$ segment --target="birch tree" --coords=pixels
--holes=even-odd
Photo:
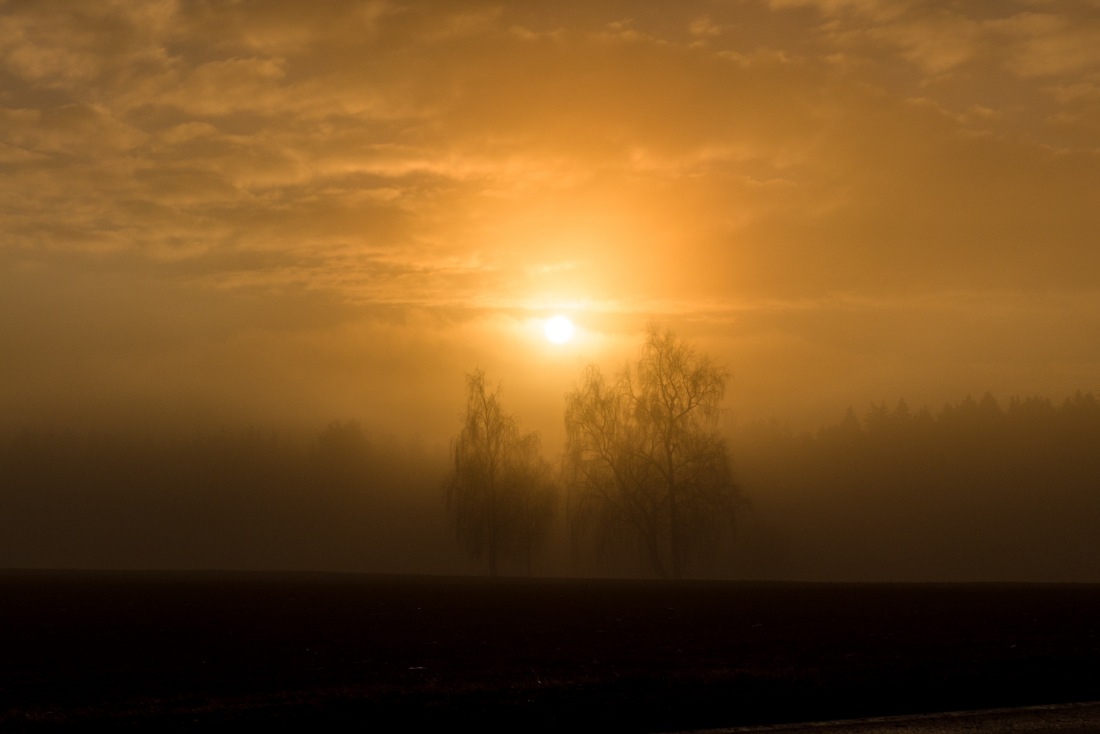
[[[458,539],[472,558],[486,563],[490,574],[496,577],[502,559],[514,559],[523,563],[530,575],[533,556],[546,541],[556,504],[557,490],[549,465],[541,456],[541,444],[538,434],[521,432],[517,419],[503,409],[499,389],[489,390],[483,370],[475,370],[467,379],[466,406],[462,429],[452,443],[452,470],[446,482],[447,505],[455,525]]]
[[[577,388],[567,396],[566,417],[567,445],[565,461],[571,523],[576,533],[593,535],[603,549],[626,543],[634,546],[647,567],[660,577],[681,578],[689,565],[706,560],[733,527],[737,512],[743,503],[732,476],[727,445],[716,429],[727,378],[726,372],[671,333],[650,326],[639,358],[609,381],[596,366],[588,365]]]

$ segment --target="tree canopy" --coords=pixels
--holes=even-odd
[[[680,578],[689,564],[705,560],[732,526],[741,498],[732,476],[727,445],[716,426],[727,377],[723,370],[670,332],[650,326],[639,358],[609,381],[595,365],[586,366],[579,385],[567,395],[565,420],[567,436],[565,468],[570,494],[570,516],[577,533],[593,534],[602,548],[633,543],[645,565],[658,576]]]
[[[502,557],[521,559],[530,573],[533,554],[546,539],[556,500],[556,492],[550,467],[540,455],[541,444],[538,433],[522,433],[517,419],[503,409],[499,389],[489,390],[485,375],[480,369],[467,376],[466,407],[463,426],[452,445],[453,468],[446,481],[447,500],[459,539],[473,559],[486,562],[491,575],[497,575]]]

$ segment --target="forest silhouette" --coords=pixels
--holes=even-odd
[[[25,429],[11,436],[0,448],[0,491],[5,509],[0,515],[0,567],[331,570],[457,572],[462,566],[447,565],[450,543],[436,493],[443,460],[420,446],[381,436],[368,436],[358,423],[334,421],[312,437],[251,429],[188,434],[125,435]]]
[[[1012,398],[1004,407],[989,393],[946,405],[936,414],[924,409],[912,412],[903,400],[890,409],[884,402],[872,406],[860,419],[852,410],[837,424],[798,434],[775,424],[760,423],[741,427],[734,438],[739,475],[752,490],[758,531],[755,574],[803,580],[1086,581],[1100,581],[1100,451],[1100,400],[1081,392],[1059,404],[1042,397]]]
[[[945,405],[937,412],[881,403],[813,432],[795,432],[774,421],[728,426],[725,431],[733,480],[750,505],[712,554],[711,564],[690,566],[688,575],[729,578],[825,581],[1100,581],[1100,451],[1100,400],[1083,393],[1059,403],[1041,397],[1013,398],[1002,404],[989,394]],[[357,423],[335,421],[311,437],[256,430],[134,436],[23,429],[0,441],[0,568],[193,568],[331,570],[445,574],[485,572],[485,566],[462,557],[441,487],[454,464],[439,451],[366,432]],[[571,543],[564,503],[544,531],[543,551],[503,564],[502,574],[647,576],[655,571],[637,553],[608,558],[595,554],[595,546]]]

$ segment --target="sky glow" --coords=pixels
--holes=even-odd
[[[775,418],[808,428],[879,400],[933,405],[980,393],[1066,395],[1099,387],[1100,286],[1100,11],[1095,2],[686,1],[668,5],[615,2],[354,2],[90,2],[68,4],[0,2],[0,343],[0,408],[11,426],[162,422],[318,424],[338,416],[448,440],[467,372],[480,365],[504,384],[529,423],[552,437],[560,433],[561,398],[588,359],[614,368],[635,354],[646,322],[663,322],[730,367],[727,405],[737,420]],[[562,303],[584,304],[584,339],[565,357],[531,346],[524,325]]]
[[[573,323],[565,316],[558,315],[547,319],[544,328],[544,335],[547,340],[556,344],[563,344],[571,339],[573,332]]]

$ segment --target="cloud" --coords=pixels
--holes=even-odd
[[[990,24],[993,28],[1007,37],[1015,49],[1007,64],[1013,71],[1024,77],[1037,77],[1073,74],[1100,69],[1100,16],[1094,15],[1078,19],[1058,14],[1028,12],[1018,14]]]
[[[5,3],[4,22],[0,31],[0,55],[7,69],[27,80],[48,87],[72,89],[110,77],[129,77],[135,68],[143,71],[162,66],[169,61],[162,44],[170,30],[177,4],[171,0],[163,0],[136,4],[121,2],[100,2],[68,6],[21,7]]]
[[[970,60],[977,54],[983,39],[982,29],[978,22],[954,13],[941,12],[908,22],[904,22],[877,27],[868,33],[872,38],[897,46],[905,58],[919,65],[927,74],[939,74],[953,69]]]
[[[810,320],[761,320],[752,357],[783,381],[776,354],[831,360],[839,381],[859,353],[843,322],[865,328],[867,342],[885,344],[881,375],[896,375],[904,346],[884,336],[889,319],[911,323],[881,305],[886,294],[911,300],[943,293],[1092,294],[1100,264],[1095,246],[1100,107],[1094,9],[1067,3],[891,3],[851,0],[677,4],[675,9],[612,3],[355,3],[85,3],[75,7],[6,2],[0,27],[0,265],[6,278],[33,271],[41,294],[18,288],[10,307],[34,324],[52,294],[86,284],[56,301],[66,313],[100,315],[95,330],[116,355],[89,368],[87,385],[137,383],[154,392],[158,368],[168,393],[201,372],[220,400],[262,368],[259,358],[233,370],[228,343],[253,345],[272,365],[288,359],[305,373],[310,354],[335,354],[357,328],[378,336],[378,355],[399,354],[403,338],[416,341],[415,358],[432,362],[431,338],[448,343],[438,368],[468,369],[479,353],[444,336],[457,323],[488,353],[512,324],[551,308],[584,303],[593,320],[620,336],[651,315],[723,324],[721,313],[771,313],[774,304],[825,303],[840,297],[857,306],[828,312],[830,345],[808,337]],[[328,315],[291,338],[276,329],[260,339],[243,315],[269,309],[275,321],[299,308]],[[192,310],[196,315],[177,350],[155,345],[156,320]],[[42,314],[41,339],[58,355],[80,335]],[[332,357],[341,367],[316,366],[333,396],[352,379],[354,358]],[[125,332],[141,356],[110,337],[110,323],[131,313]],[[36,373],[29,355],[13,368],[12,391]],[[122,283],[135,294],[126,304],[97,301]],[[412,337],[393,324],[403,318],[432,334]],[[22,321],[7,315],[3,328],[24,334]],[[355,338],[356,359],[371,350]]]
[[[887,20],[895,18],[907,12],[912,6],[921,4],[902,0],[768,0],[768,4],[773,8],[781,10],[795,8],[813,8],[826,17],[842,16],[848,14],[858,17],[864,17],[876,20]]]

